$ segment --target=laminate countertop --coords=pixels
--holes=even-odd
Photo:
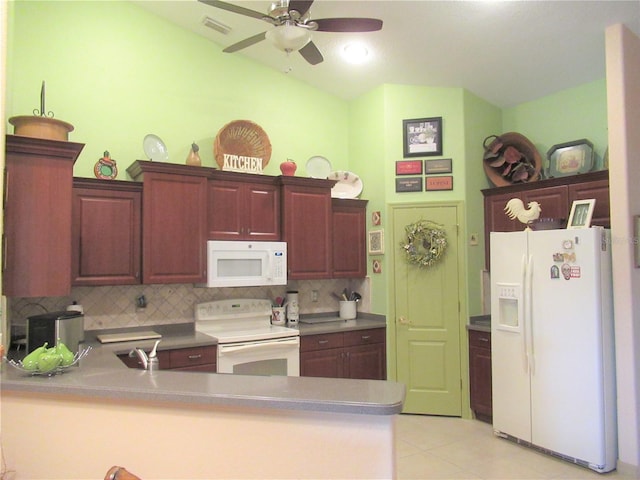
[[[79,366],[70,367],[65,373],[53,376],[32,376],[16,369],[6,363],[2,362],[1,379],[2,391],[22,391],[53,394],[131,400],[176,402],[186,404],[243,406],[251,408],[264,408],[373,415],[393,415],[401,412],[405,396],[405,385],[391,381],[338,379],[310,377],[254,376],[161,370],[154,372],[129,369],[117,358],[117,354],[126,353],[136,347],[151,349],[155,340],[101,344],[88,332],[85,344],[92,348],[88,355],[80,361]],[[214,338],[195,331],[182,331],[176,328],[154,329],[164,336],[158,350],[213,345],[217,343]],[[301,335],[334,331],[380,327],[385,324],[375,320],[331,322],[314,325],[299,324]]]

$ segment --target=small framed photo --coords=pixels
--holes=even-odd
[[[587,199],[583,200],[577,200],[573,202],[569,218],[566,229],[590,228],[591,221],[596,201],[595,199]]]
[[[368,234],[368,253],[371,255],[380,255],[384,254],[384,230],[371,230]]]
[[[405,158],[423,156],[437,156],[442,155],[443,148],[442,143],[442,117],[427,118],[403,120],[403,152]]]

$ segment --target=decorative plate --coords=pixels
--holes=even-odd
[[[168,161],[169,157],[168,151],[163,141],[157,136],[152,134],[149,134],[144,137],[143,144],[143,148],[145,153],[150,160],[153,161],[165,162]]]
[[[313,156],[307,161],[306,166],[306,171],[308,176],[312,178],[324,179],[328,178],[328,177],[331,172],[331,164],[327,158],[320,156]]]
[[[247,120],[237,120],[227,124],[220,129],[214,141],[214,156],[220,169],[225,170],[245,171],[255,173],[261,173],[263,168],[269,163],[272,151],[271,143],[266,133],[259,125]]]
[[[334,171],[329,174],[328,179],[337,181],[337,183],[333,186],[331,194],[332,198],[357,198],[363,190],[363,184],[359,176],[349,171]]]

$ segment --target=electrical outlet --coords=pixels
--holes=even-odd
[[[471,246],[477,246],[479,243],[479,237],[478,233],[473,233],[470,235],[469,244]]]
[[[312,290],[311,294],[311,298],[312,302],[318,302],[318,290]]]

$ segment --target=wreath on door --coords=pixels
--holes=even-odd
[[[424,220],[420,220],[405,227],[407,238],[406,242],[401,243],[407,262],[422,268],[428,268],[439,262],[445,253],[447,246],[447,239],[443,226],[433,222]]]

